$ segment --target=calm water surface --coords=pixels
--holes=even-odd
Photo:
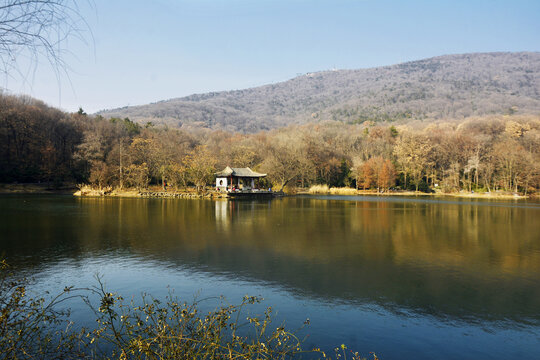
[[[19,273],[33,276],[40,291],[59,291],[67,285],[84,286],[95,285],[94,274],[101,273],[108,287],[127,297],[145,292],[157,297],[165,296],[173,288],[178,296],[189,301],[195,296],[225,295],[230,302],[238,303],[245,294],[262,296],[277,312],[277,322],[286,321],[287,328],[296,329],[309,317],[311,325],[301,333],[308,336],[306,345],[321,345],[328,350],[343,343],[365,355],[374,350],[381,359],[540,359],[540,204],[534,202],[454,200],[425,200],[421,198],[331,197],[300,197],[279,199],[265,202],[162,199],[127,199],[75,198],[68,196],[0,196],[0,250]],[[76,322],[92,322],[88,312],[81,306],[74,304]]]

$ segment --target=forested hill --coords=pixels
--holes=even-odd
[[[193,95],[140,106],[127,107],[99,112],[102,116],[126,118],[139,122],[150,121],[175,127],[188,126],[197,126],[250,133],[289,125],[328,120],[335,120],[351,123],[367,121],[401,121],[412,118],[421,119],[459,118],[474,115],[516,113],[540,114],[540,52],[521,52],[517,53],[479,53],[443,56],[389,66],[366,69],[328,71],[306,74],[284,82],[249,89]]]

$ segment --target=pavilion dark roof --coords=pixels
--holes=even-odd
[[[228,166],[225,169],[217,173],[216,174],[217,177],[227,177],[231,176],[238,177],[246,177],[251,178],[264,177],[268,174],[264,174],[256,172],[255,172],[249,168],[232,168]]]

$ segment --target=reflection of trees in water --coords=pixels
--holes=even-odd
[[[504,207],[492,207],[469,205],[449,205],[441,206],[424,204],[404,211],[403,219],[394,222],[392,240],[396,253],[395,258],[397,262],[420,261],[438,264],[438,266],[451,266],[461,269],[468,269],[470,273],[485,276],[489,276],[495,272],[499,274],[512,273],[523,275],[523,269],[533,275],[540,273],[540,244],[537,239],[538,229],[535,219],[539,211]]]
[[[43,207],[34,218],[33,230],[23,231],[22,243],[13,246],[7,251],[29,253],[27,249],[57,251],[64,256],[87,256],[88,252],[127,251],[139,256],[215,272],[227,273],[234,278],[242,277],[272,282],[296,292],[336,300],[380,303],[388,307],[397,306],[440,315],[489,317],[495,319],[528,317],[538,319],[537,310],[540,306],[540,243],[538,239],[537,209],[467,204],[441,204],[426,202],[354,201],[333,201],[304,198],[287,198],[270,202],[230,201],[226,202],[156,199],[96,199],[84,198],[66,202],[60,215]],[[11,237],[21,230],[14,228]],[[36,241],[36,230],[41,234]]]

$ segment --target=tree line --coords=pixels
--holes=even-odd
[[[463,191],[506,191],[528,193],[537,191],[540,185],[540,117],[531,115],[495,115],[425,123],[418,121],[399,126],[367,121],[360,124],[348,124],[332,121],[288,127],[252,134],[245,134],[206,129],[185,130],[147,123],[141,126],[127,118],[107,118],[87,115],[82,109],[76,113],[65,113],[30,97],[0,94],[0,182],[46,182],[53,185],[67,182],[87,183],[97,187],[134,188],[142,189],[154,184],[178,189],[193,186],[200,190],[213,183],[213,173],[227,166],[251,168],[268,174],[268,185],[277,189],[325,184],[335,187],[349,186],[367,190],[386,191],[390,189],[403,189],[429,192],[438,189],[448,192]]]

